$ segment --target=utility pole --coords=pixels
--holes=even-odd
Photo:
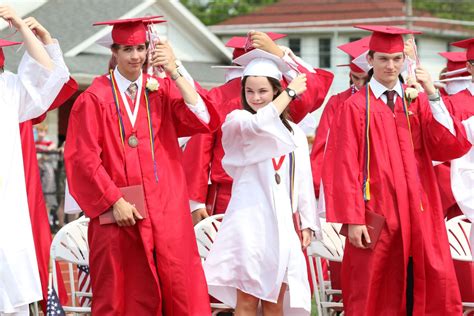
[[[413,15],[412,0],[406,0],[406,17],[407,21],[406,23],[407,29],[412,29],[413,25],[412,19]]]

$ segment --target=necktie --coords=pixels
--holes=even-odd
[[[136,83],[131,83],[129,87],[127,88],[127,92],[131,99],[133,104],[134,105],[137,92],[138,87]]]
[[[395,102],[394,104],[394,101],[395,93],[397,93],[393,90],[387,90],[383,93],[387,96],[387,104],[394,113]]]

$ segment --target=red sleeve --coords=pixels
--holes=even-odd
[[[102,108],[98,99],[90,93],[85,92],[79,96],[72,108],[70,116],[66,141],[64,157],[66,171],[70,192],[87,216],[92,218],[96,217],[111,207],[122,195],[117,187],[110,177],[103,165],[101,157],[102,149],[100,145],[103,140],[103,136],[99,127],[99,123],[102,119]]]
[[[456,136],[455,136],[445,127],[434,118],[426,94],[420,94],[419,97],[420,106],[424,140],[432,160],[443,161],[447,161],[458,158],[467,153],[472,146],[468,140],[466,134],[464,127],[459,119],[450,114],[452,119]],[[450,109],[449,103],[446,107]]]
[[[67,83],[66,82],[60,91],[56,98],[50,106],[48,110],[49,111],[53,110],[57,108],[67,101],[78,89],[78,85],[76,81],[71,77]],[[45,113],[40,116],[32,120],[32,124],[35,125],[41,123],[46,117],[46,113]]]
[[[365,224],[365,208],[362,191],[362,177],[361,154],[359,149],[364,145],[359,143],[363,140],[363,133],[364,119],[355,104],[348,100],[341,106],[340,111],[333,122],[331,132],[328,141],[322,172],[322,180],[324,184],[324,188],[327,217],[328,222],[332,222],[354,224]]]
[[[296,123],[300,122],[307,114],[312,112],[319,108],[323,103],[325,99],[333,80],[334,76],[332,73],[321,69],[316,69],[316,73],[311,73],[305,68],[299,65],[298,69],[301,73],[305,73],[307,76],[307,91],[301,95],[300,98],[295,100],[290,103],[290,113],[292,120]]]
[[[186,178],[189,196],[189,199],[195,201],[202,203],[206,203],[211,160],[212,160],[215,137],[214,133],[210,134],[198,134],[192,137],[187,144],[183,154],[183,166]]]
[[[315,190],[315,195],[318,199],[320,192],[320,188],[321,174],[328,133],[329,131],[330,125],[334,117],[335,109],[339,102],[339,98],[337,94],[336,96],[332,96],[326,105],[323,112],[318,126],[316,130],[315,137],[310,157],[314,188]]]

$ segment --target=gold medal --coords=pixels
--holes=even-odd
[[[276,172],[274,176],[275,176],[275,180],[277,184],[280,184],[281,180],[281,179],[280,175]]]
[[[137,147],[138,145],[138,140],[136,136],[135,135],[131,135],[128,139],[128,145],[133,148]]]

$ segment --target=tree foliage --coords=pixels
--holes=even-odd
[[[185,6],[206,25],[213,25],[230,18],[240,15],[250,13],[263,6],[274,3],[278,0],[211,0],[207,1],[191,0],[181,0],[182,4]]]
[[[413,8],[419,10],[427,11],[437,17],[441,18],[459,20],[470,21],[474,21],[474,0],[413,0]]]

